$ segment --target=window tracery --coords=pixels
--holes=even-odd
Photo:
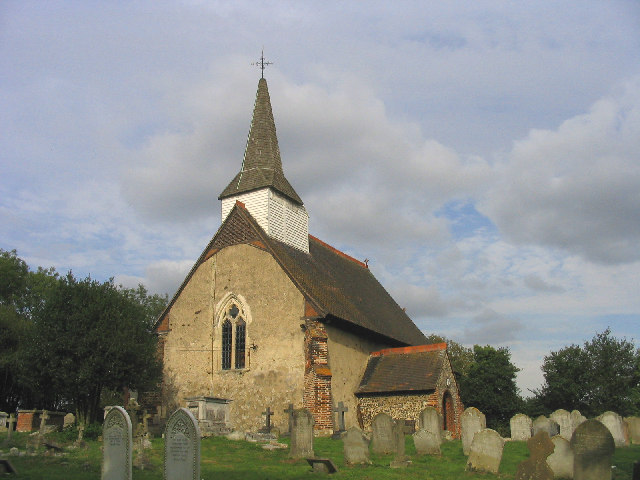
[[[236,369],[240,370],[247,368],[247,354],[246,350],[247,340],[247,323],[245,313],[242,304],[234,298],[226,307],[223,312],[221,331],[221,366],[222,370],[227,370]]]

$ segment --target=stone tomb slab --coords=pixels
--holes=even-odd
[[[607,427],[599,421],[594,419],[591,419],[584,422],[575,429],[570,444],[574,454],[573,480],[607,480],[611,479],[611,459],[615,449],[615,445],[613,437]]]
[[[165,430],[165,451],[164,474],[165,480],[200,480],[200,445],[201,435],[199,430],[198,421],[188,408],[180,408],[173,413],[167,422]]]
[[[102,480],[132,480],[132,426],[130,418],[125,409],[119,406],[114,406],[110,410],[104,420],[102,433],[103,439],[103,447]]]
[[[316,473],[332,474],[338,471],[336,466],[331,459],[327,458],[307,458],[306,460],[312,468],[315,474]]]

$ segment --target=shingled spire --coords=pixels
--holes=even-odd
[[[272,188],[299,205],[304,203],[284,176],[276,132],[275,124],[266,80],[262,77],[259,81],[252,121],[241,170],[219,196],[220,200],[243,193],[267,187]]]
[[[223,222],[237,202],[241,202],[269,236],[308,253],[309,249],[308,228],[308,215],[301,199],[284,176],[268,89],[266,80],[262,77],[259,81],[251,125],[241,170],[218,197],[222,202],[222,218]]]

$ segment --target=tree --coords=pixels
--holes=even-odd
[[[516,383],[516,376],[519,369],[511,363],[511,356],[508,348],[496,348],[489,346],[483,346],[475,345],[473,349],[473,362],[470,366],[467,375],[461,378],[460,385],[462,401],[467,406],[474,406],[485,414],[488,427],[495,429],[502,433],[506,433],[510,418],[521,409],[522,403]]]
[[[129,292],[120,290],[111,281],[100,283],[89,278],[77,281],[70,272],[55,286],[42,306],[34,314],[34,336],[29,349],[31,380],[43,392],[51,392],[41,398],[41,403],[56,406],[66,402],[75,407],[79,423],[91,423],[100,417],[100,397],[104,389],[121,390],[125,387],[141,389],[154,385],[160,376],[160,367],[156,354],[156,338],[149,325],[149,310]]]
[[[545,357],[542,369],[545,381],[541,389],[535,392],[541,403],[550,411],[562,408],[569,410],[578,409],[586,416],[594,416],[610,409],[622,415],[640,414],[640,406],[637,401],[640,396],[640,350],[636,349],[633,343],[624,339],[617,339],[611,336],[609,327],[604,332],[596,334],[591,341],[585,342],[584,346],[570,345]]]
[[[451,359],[452,366],[457,378],[467,375],[470,367],[474,360],[473,350],[445,337],[436,334],[432,334],[426,337],[428,344],[435,343],[447,343],[447,350]]]

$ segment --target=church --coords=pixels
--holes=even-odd
[[[354,425],[368,429],[375,414],[383,412],[412,426],[425,406],[435,406],[443,417],[443,427],[454,437],[459,436],[462,404],[445,344],[425,345],[426,337],[371,273],[367,265],[308,233],[308,215],[303,202],[284,174],[267,82],[260,78],[248,138],[240,171],[220,194],[222,223],[155,324],[164,371],[163,400],[166,407],[185,406],[193,398],[205,398],[225,405],[224,423],[233,430],[256,431],[265,423],[265,411],[274,412],[270,422],[282,432],[288,429],[288,408],[307,408],[313,415],[317,435],[330,434],[338,428],[337,406],[342,407],[347,428]]]

